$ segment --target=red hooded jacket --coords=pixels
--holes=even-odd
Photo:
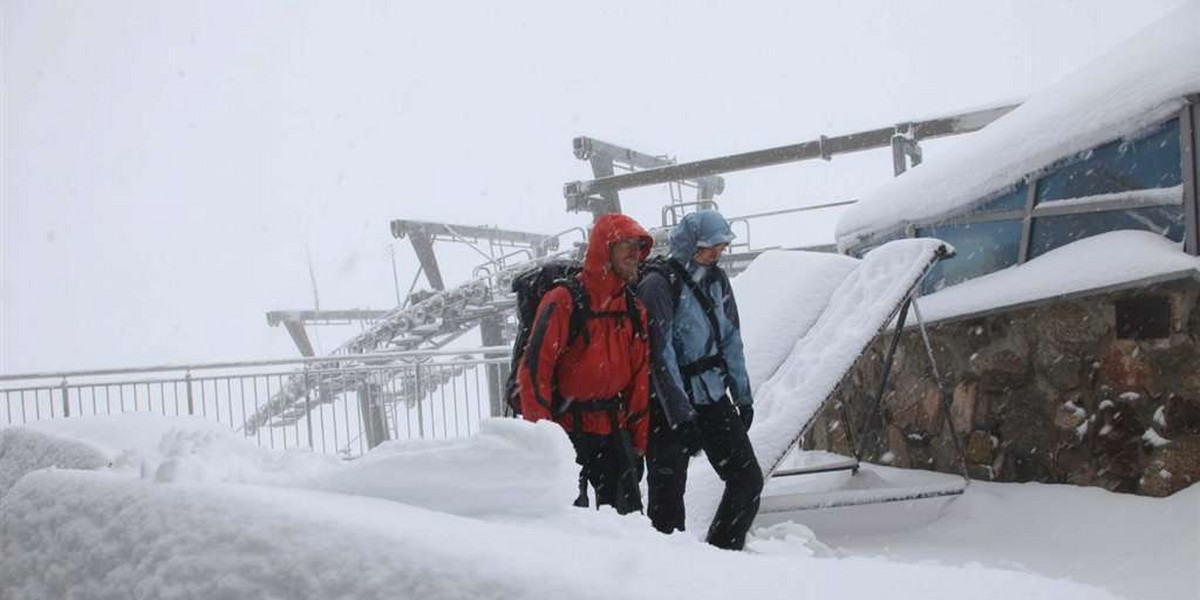
[[[622,427],[630,432],[633,444],[642,453],[646,449],[648,426],[646,415],[648,399],[649,347],[646,335],[637,335],[628,318],[592,318],[585,321],[590,343],[581,334],[568,346],[568,331],[573,305],[570,290],[560,285],[547,293],[539,304],[529,342],[519,366],[519,391],[523,414],[530,421],[552,418],[569,432],[575,430],[571,410],[553,418],[550,408],[555,397],[554,383],[557,379],[557,397],[581,403],[622,396],[624,410],[619,416]],[[610,214],[599,217],[593,226],[582,271],[578,276],[587,294],[593,314],[608,312],[627,313],[625,283],[610,270],[610,245],[631,238],[642,239],[642,259],[646,259],[653,239],[636,221],[626,215]],[[583,412],[582,432],[598,434],[612,434],[608,413],[604,411]],[[646,311],[635,297],[642,332],[647,332]]]

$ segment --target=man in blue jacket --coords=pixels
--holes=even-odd
[[[649,315],[651,351],[651,429],[647,453],[649,497],[647,513],[656,529],[665,533],[684,529],[685,513],[683,501],[689,457],[702,449],[726,487],[706,539],[712,546],[742,550],[747,532],[757,513],[764,479],[747,434],[753,418],[753,403],[742,345],[737,308],[727,276],[716,262],[735,235],[726,221],[717,211],[701,211],[686,215],[671,234],[670,259],[650,264],[637,289]]]

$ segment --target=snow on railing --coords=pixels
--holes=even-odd
[[[0,375],[0,425],[17,426],[43,420],[148,412],[171,416],[192,416],[214,420],[241,432],[265,448],[302,449],[353,457],[386,440],[457,438],[473,434],[481,420],[494,413],[507,376],[509,348],[500,348],[379,353],[356,365],[342,366],[337,357],[155,366],[138,368]],[[308,381],[307,409],[283,426],[246,427],[252,416],[268,409],[270,400],[291,379],[298,376]]]

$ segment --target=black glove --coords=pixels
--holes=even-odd
[[[675,428],[675,433],[680,445],[681,452],[689,456],[695,456],[703,449],[702,442],[702,434],[694,419],[680,424]]]
[[[752,405],[743,405],[738,408],[738,413],[741,421],[746,432],[750,430],[753,421],[754,411]]]

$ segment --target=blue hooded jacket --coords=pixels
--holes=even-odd
[[[750,406],[753,401],[746,369],[736,302],[719,267],[704,267],[692,261],[697,249],[730,242],[735,236],[725,219],[716,211],[700,211],[686,215],[671,233],[670,254],[687,272],[712,301],[721,335],[716,337],[702,306],[686,285],[681,285],[677,305],[672,295],[671,286],[662,274],[649,272],[639,284],[639,294],[646,305],[650,320],[652,374],[651,383],[672,427],[695,417],[692,406],[716,403],[728,392],[737,406]],[[690,377],[686,383],[679,367],[716,354],[717,338],[728,369],[729,381],[718,367]],[[689,387],[693,397],[687,396]]]

